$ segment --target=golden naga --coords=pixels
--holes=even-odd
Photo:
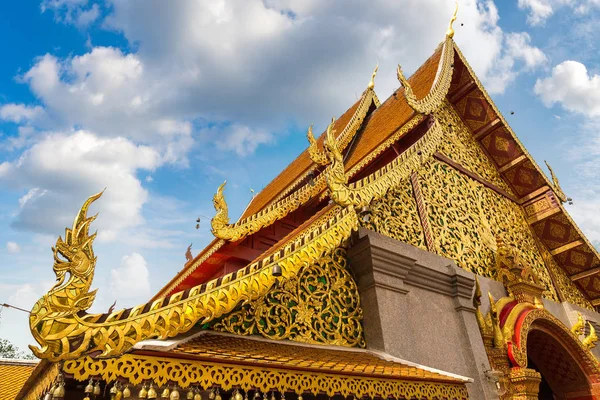
[[[57,280],[56,285],[35,304],[30,315],[30,330],[41,348],[30,346],[36,357],[53,361],[77,358],[82,356],[107,357],[120,355],[140,341],[153,338],[164,339],[187,331],[200,322],[205,323],[230,312],[240,303],[252,301],[265,295],[275,282],[272,270],[276,263],[281,269],[283,279],[288,279],[296,275],[302,266],[315,263],[326,253],[332,251],[348,238],[352,230],[357,229],[358,219],[354,210],[335,208],[315,222],[313,228],[286,243],[282,248],[284,254],[281,258],[270,255],[239,270],[235,273],[182,292],[125,310],[102,314],[89,314],[85,311],[92,305],[96,291],[90,291],[96,263],[92,246],[95,234],[89,236],[89,227],[95,216],[87,217],[88,206],[103,194],[99,193],[87,199],[77,215],[71,229],[66,229],[65,240],[59,237],[54,248],[54,270]]]
[[[343,207],[349,206],[360,207],[368,206],[373,199],[381,198],[391,188],[397,186],[400,181],[409,178],[411,173],[421,167],[438,149],[442,141],[444,133],[441,126],[451,122],[451,114],[445,109],[441,109],[433,117],[433,122],[428,131],[408,149],[401,154],[388,164],[371,174],[353,183],[348,183],[348,178],[346,174],[342,156],[330,131],[325,141],[325,145],[331,164],[324,172],[331,200]]]
[[[453,25],[453,23],[457,18],[458,7],[458,3],[456,0],[456,3],[455,10],[451,19],[449,25],[448,29],[446,33],[446,37],[451,39],[452,38],[453,38],[455,32],[452,25]]]
[[[372,74],[372,76],[368,86],[368,89],[373,90],[375,86],[375,78],[377,74],[378,70],[378,62]]]
[[[323,152],[319,150],[317,143],[312,131],[312,123],[308,129],[307,134],[307,138],[309,142],[309,147],[308,149],[311,160],[315,163],[322,166],[329,164],[328,156]]]
[[[568,201],[572,201],[566,195],[563,191],[561,187],[558,179],[555,174],[553,170],[547,161],[544,161],[546,165],[550,172],[553,183],[553,190],[561,202],[564,203]]]
[[[595,347],[598,340],[594,326],[589,322],[588,323],[590,327],[590,331],[589,335],[582,340],[582,345],[583,343],[584,347],[590,350]]]
[[[580,336],[584,334],[585,326],[585,321],[581,313],[580,312],[576,313],[578,314],[577,322],[572,326],[571,331],[573,333],[578,336]]]
[[[435,80],[431,89],[427,95],[423,99],[418,100],[410,84],[404,75],[400,64],[397,68],[397,77],[399,81],[404,89],[404,95],[410,107],[418,113],[423,114],[430,114],[435,112],[442,106],[450,88],[454,66],[454,46],[451,37],[447,37],[443,45],[443,50],[442,59]]]

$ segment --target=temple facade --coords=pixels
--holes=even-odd
[[[58,283],[34,305],[30,320],[31,331],[39,346],[31,349],[41,360],[16,397],[20,399],[188,399],[231,400],[374,399],[600,399],[600,375],[596,331],[600,318],[600,256],[562,206],[568,200],[550,166],[548,178],[520,142],[457,47],[451,23],[445,39],[408,80],[398,66],[399,89],[381,104],[375,92],[375,72],[361,97],[316,139],[309,128],[307,148],[254,198],[237,222],[230,222],[223,183],[214,196],[213,240],[146,304],[105,314],[87,314],[97,292],[91,290],[96,261],[87,208],[102,195],[90,196],[54,249],[54,270]]]

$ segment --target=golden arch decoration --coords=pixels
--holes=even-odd
[[[584,346],[576,335],[558,319],[545,309],[536,307],[532,304],[528,307],[514,307],[508,310],[502,327],[505,334],[506,348],[508,357],[513,370],[531,368],[529,359],[534,362],[547,379],[565,391],[584,390],[586,394],[600,394],[600,367],[598,362],[588,349]]]

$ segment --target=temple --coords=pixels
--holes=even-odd
[[[237,223],[229,220],[225,183],[218,188],[213,200],[216,212],[212,222],[213,241],[192,260],[146,304],[105,314],[87,314],[97,292],[91,290],[96,261],[90,227],[96,217],[86,214],[91,203],[100,199],[102,193],[89,197],[53,250],[57,284],[34,305],[30,319],[31,332],[40,346],[31,348],[41,361],[19,391],[17,399],[181,399],[240,400],[367,399],[600,399],[600,371],[596,332],[600,318],[600,256],[562,206],[568,200],[551,168],[548,177],[517,138],[456,45],[451,22],[445,37],[433,53],[408,80],[398,66],[399,89],[381,104],[375,93],[375,71],[361,96],[316,139],[309,127],[307,149],[255,196]]]

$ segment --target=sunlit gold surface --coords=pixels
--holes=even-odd
[[[308,343],[322,343],[345,346],[365,346],[362,327],[362,311],[358,289],[347,269],[346,252],[343,248],[339,248],[312,265],[303,267],[297,276],[272,289],[263,297],[244,305],[238,310],[228,314],[214,324],[210,329],[243,335],[259,334],[270,339],[288,339]]]
[[[595,347],[598,340],[598,335],[597,337],[596,331],[593,325],[589,322],[588,322],[590,329],[590,333],[583,339],[582,344],[589,350]]]
[[[397,67],[397,77],[404,89],[403,93],[409,105],[417,112],[423,114],[429,114],[433,113],[442,105],[445,100],[449,90],[452,78],[454,55],[454,46],[451,37],[447,37],[444,43],[443,53],[437,76],[433,86],[427,95],[422,99],[417,99],[408,81],[404,75],[400,66]]]
[[[454,34],[453,23],[457,18],[458,6],[458,1],[456,1],[456,4],[454,12],[449,24],[449,26],[446,33],[446,37],[449,38],[453,38]]]
[[[280,344],[260,342],[232,337],[203,344],[203,338],[190,343],[174,353],[198,359],[163,358],[143,355],[127,354],[117,358],[94,360],[88,357],[65,362],[64,370],[82,382],[96,375],[110,383],[118,378],[125,379],[134,384],[151,381],[160,387],[170,383],[185,389],[193,384],[205,389],[216,386],[224,390],[238,388],[245,391],[257,389],[263,392],[274,390],[282,392],[306,393],[363,397],[373,397],[403,396],[407,398],[432,399],[446,398],[451,399],[467,399],[466,387],[458,380],[410,366],[382,360],[367,353],[352,353],[329,349],[309,348]]]
[[[199,321],[208,322],[234,310],[238,304],[254,300],[265,295],[276,281],[271,272],[273,265],[278,264],[282,270],[282,279],[287,280],[295,276],[304,265],[311,265],[319,261],[322,256],[340,246],[358,226],[357,216],[353,208],[341,209],[336,206],[316,220],[303,231],[281,246],[281,252],[274,253],[236,272],[202,286],[197,286],[186,292],[179,292],[168,298],[137,306],[128,311],[122,310],[107,315],[99,314],[88,314],[84,312],[92,303],[94,292],[89,292],[95,267],[92,246],[93,235],[88,237],[89,224],[94,217],[86,218],[87,206],[100,195],[96,195],[87,201],[75,220],[72,230],[67,230],[66,240],[58,239],[57,250],[67,261],[55,260],[55,271],[59,280],[58,284],[38,301],[32,311],[30,320],[31,330],[36,340],[42,347],[32,349],[38,357],[55,361],[79,357],[90,354],[101,357],[120,355],[139,341],[150,338],[167,338],[189,330]],[[67,282],[60,278],[67,272],[71,275]]]
[[[563,191],[560,185],[559,181],[550,165],[547,161],[544,161],[547,167],[550,172],[553,184],[552,188],[553,188],[554,192],[560,200],[563,203],[567,201],[567,197],[565,193]]]
[[[309,147],[308,149],[310,158],[315,164],[323,166],[324,165],[328,165],[329,161],[327,157],[318,147],[316,139],[314,137],[312,130],[312,124],[307,131],[307,138],[309,142]]]

